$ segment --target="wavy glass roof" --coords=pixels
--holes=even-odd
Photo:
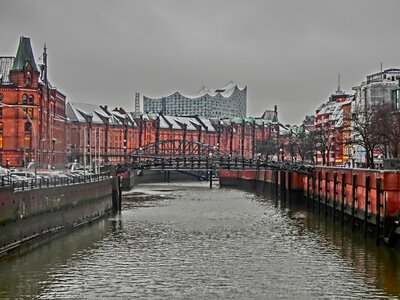
[[[229,98],[234,92],[237,89],[241,91],[245,90],[247,88],[245,87],[240,87],[237,85],[232,81],[229,81],[223,88],[214,90],[208,88],[204,86],[203,86],[197,94],[193,95],[186,95],[179,92],[175,92],[165,97],[170,97],[177,94],[189,99],[195,99],[200,98],[207,95],[213,97],[219,94],[225,98]],[[147,97],[145,98],[156,99],[160,99],[164,97],[159,98]]]

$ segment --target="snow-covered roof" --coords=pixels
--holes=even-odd
[[[170,124],[171,124],[171,129],[182,129],[180,125],[176,122],[175,117],[171,116],[163,116],[165,115],[161,116]]]
[[[72,102],[68,102],[66,112],[67,116],[71,121],[86,122],[85,116],[89,116],[92,117],[92,124],[104,124],[103,119],[108,119],[111,125],[121,124],[121,123],[116,116],[109,112],[108,113],[99,105],[84,103]]]
[[[174,117],[174,119],[179,125],[179,123],[184,124],[187,126],[187,130],[191,130],[196,131],[197,129],[194,125],[201,126],[195,118],[181,117]]]
[[[348,100],[340,102],[336,102],[332,101],[324,103],[318,108],[317,112],[317,116],[321,116],[326,115],[328,116],[328,120],[331,124],[337,128],[339,128],[343,126],[343,106],[347,105],[347,104],[351,103],[352,99],[353,98],[349,98]],[[324,118],[323,122],[326,122],[326,119]]]
[[[216,130],[211,121],[211,120],[204,117],[199,117],[201,116],[197,117],[203,125],[204,124],[207,128],[208,132],[216,132]]]

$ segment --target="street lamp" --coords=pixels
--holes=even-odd
[[[25,111],[18,106],[16,105],[14,105],[2,103],[1,106],[1,107],[5,107],[14,108],[23,113],[27,118],[31,125],[33,135],[34,143],[34,170],[35,178],[36,180],[37,172],[37,136],[36,132],[35,127],[31,118]],[[29,107],[33,108],[36,106],[28,105],[23,105],[23,107]]]
[[[213,155],[211,151],[210,151],[208,155],[209,155],[209,157],[207,161],[207,170],[210,182],[211,182],[212,178],[212,174],[213,160],[212,162]]]
[[[141,163],[141,158],[143,149],[141,146],[139,149],[139,166]]]
[[[285,161],[284,160],[283,154],[283,150],[281,147],[279,150],[281,157],[281,162]]]

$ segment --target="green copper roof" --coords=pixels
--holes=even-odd
[[[20,37],[20,42],[18,47],[17,54],[12,67],[10,71],[20,71],[24,70],[24,67],[28,61],[31,64],[34,71],[38,71],[34,58],[34,57],[30,41],[30,39],[26,37]]]

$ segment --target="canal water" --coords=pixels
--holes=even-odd
[[[0,260],[0,298],[77,299],[81,298],[214,299],[274,299],[285,298],[296,299],[363,298],[378,299],[397,298],[400,293],[400,269],[399,254],[385,247],[376,247],[373,241],[365,241],[352,235],[348,230],[307,210],[303,207],[242,190],[215,187],[211,190],[206,183],[173,183],[156,185],[144,185],[125,195],[123,210],[121,214],[98,221],[36,248],[30,253]]]

